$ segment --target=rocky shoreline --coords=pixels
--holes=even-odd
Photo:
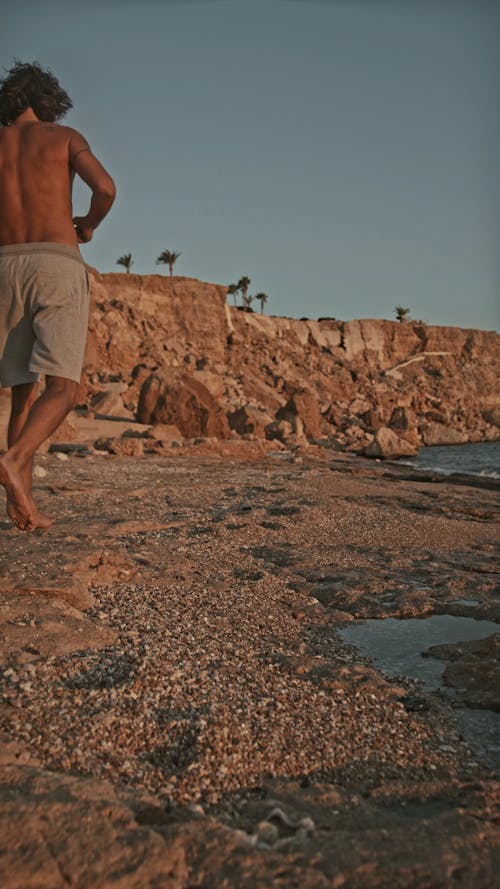
[[[500,373],[500,338],[494,331],[466,330],[414,322],[402,323],[379,319],[343,321],[333,318],[299,320],[241,311],[227,303],[227,287],[182,277],[144,276],[129,274],[102,274],[89,269],[92,302],[81,394],[81,407],[92,414],[136,420],[153,429],[146,441],[122,441],[118,435],[104,436],[100,448],[137,455],[144,448],[161,452],[199,438],[220,440],[234,446],[251,441],[257,448],[284,450],[322,442],[339,451],[391,458],[414,455],[421,446],[498,440],[500,436],[500,400],[497,383]]]
[[[135,458],[88,450],[38,456],[36,493],[42,508],[57,515],[58,523],[45,534],[21,535],[6,522],[0,523],[1,629],[1,879],[5,887],[159,887],[167,889],[265,887],[463,887],[492,889],[500,866],[498,781],[456,730],[449,704],[410,681],[388,679],[342,640],[337,629],[356,619],[454,614],[499,622],[496,513],[498,484],[420,475],[410,469],[313,448],[292,451],[228,440],[229,452],[221,459],[210,442]],[[445,651],[455,683],[472,674],[472,706],[478,706],[481,678],[473,645],[460,652]],[[498,669],[498,647],[492,636],[487,650],[490,670]]]

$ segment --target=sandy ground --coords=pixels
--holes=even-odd
[[[131,459],[108,456],[40,456],[36,493],[40,506],[58,519],[48,533],[23,534],[0,522],[2,750],[0,814],[4,828],[2,884],[8,887],[306,887],[493,887],[499,869],[498,784],[457,731],[450,706],[409,681],[385,678],[339,637],[338,627],[361,617],[422,617],[433,613],[470,614],[457,600],[476,599],[475,615],[499,621],[495,560],[495,489],[412,479],[410,471],[360,459],[325,455],[324,460],[274,454],[257,461],[219,459],[194,448],[189,456]]]

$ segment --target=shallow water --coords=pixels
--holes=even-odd
[[[494,622],[444,614],[421,619],[371,619],[345,627],[340,632],[345,641],[356,646],[362,654],[371,658],[377,667],[390,675],[418,680],[427,691],[445,690],[442,684],[442,675],[447,663],[431,657],[423,657],[422,653],[433,645],[481,639],[499,631],[499,626]],[[460,708],[453,712],[458,729],[480,758],[493,769],[500,769],[500,715],[492,711]]]
[[[445,474],[458,473],[477,475],[496,478],[500,478],[500,441],[469,444],[425,447],[419,450],[417,457],[413,460],[399,461],[413,465],[416,469],[429,470]]]
[[[444,614],[421,619],[416,618],[400,620],[393,618],[367,620],[361,623],[351,624],[340,631],[344,639],[362,650],[364,654],[376,661],[384,670],[393,675],[402,675],[419,680],[428,690],[435,690],[440,687],[442,674],[446,665],[443,661],[428,657],[422,657],[422,653],[431,646],[439,644],[481,639],[499,631],[499,625],[494,622]]]

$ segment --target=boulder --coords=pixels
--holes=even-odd
[[[93,411],[97,414],[104,416],[118,417],[128,419],[133,419],[133,414],[125,408],[122,396],[119,391],[113,390],[100,392],[92,396],[90,404]]]
[[[416,413],[407,406],[397,406],[393,408],[388,424],[388,427],[396,433],[398,437],[408,442],[418,448],[421,444],[421,438],[418,429]]]
[[[382,427],[376,431],[373,441],[365,448],[364,452],[366,456],[390,459],[395,459],[403,457],[415,456],[418,452],[418,448],[407,441],[397,436],[395,432],[387,427]]]
[[[162,442],[170,443],[173,441],[182,441],[182,434],[176,425],[172,424],[156,424],[146,433],[146,438]]]
[[[237,409],[227,415],[228,422],[231,429],[235,431],[240,435],[247,435],[251,434],[261,438],[266,438],[265,428],[272,422],[272,418],[266,413],[250,405],[245,405]]]
[[[223,439],[229,437],[230,433],[229,425],[224,411],[203,383],[188,375],[178,377],[164,372],[158,372],[151,375],[142,386],[140,394],[137,415],[139,421],[152,424],[175,424],[184,438],[193,438],[203,436],[214,437]]]
[[[299,436],[303,434],[310,440],[321,438],[325,432],[325,426],[319,406],[317,394],[304,389],[294,392],[286,403],[276,413],[276,420],[283,420],[291,425],[293,433]]]
[[[292,425],[288,422],[284,420],[276,420],[266,425],[265,431],[266,439],[271,441],[276,440],[284,442],[294,434],[293,432]]]

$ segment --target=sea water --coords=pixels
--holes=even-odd
[[[500,479],[500,441],[469,444],[425,447],[421,448],[414,460],[399,461],[413,466],[417,469],[437,472],[444,474],[461,473],[495,478]]]
[[[423,653],[432,645],[480,639],[499,631],[499,626],[494,622],[444,614],[421,618],[399,619],[394,618],[374,619],[349,624],[339,632],[345,641],[357,647],[360,652],[371,659],[375,665],[394,677],[408,677],[418,680],[424,689],[431,691],[439,691],[453,700],[455,692],[442,686],[442,675],[447,664],[442,660],[432,657],[424,657]],[[455,725],[481,760],[494,770],[500,772],[500,714],[489,710],[472,709],[460,707],[453,711]]]

